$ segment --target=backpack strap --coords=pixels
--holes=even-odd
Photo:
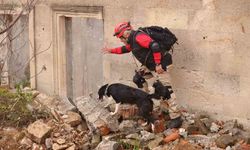
[[[141,64],[146,66],[147,61],[151,51],[152,51],[150,48],[146,56],[143,64]],[[141,26],[138,30],[138,31],[148,35],[150,38],[149,32],[148,34],[149,30],[148,32],[146,28],[146,32],[141,29]],[[151,39],[153,40],[152,37]]]

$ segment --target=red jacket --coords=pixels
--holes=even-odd
[[[150,49],[150,45],[152,44],[153,40],[150,36],[144,33],[143,33],[136,35],[135,40],[142,48]],[[127,53],[132,51],[130,44],[127,44],[127,45],[111,49],[111,53],[120,54]],[[155,52],[154,50],[153,55],[155,64],[160,64],[161,62],[161,52],[157,51]]]

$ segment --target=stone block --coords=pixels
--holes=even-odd
[[[68,148],[68,145],[66,144],[60,145],[56,143],[55,142],[52,146],[52,149],[55,150],[62,150]]]
[[[216,141],[215,141],[217,146],[220,148],[224,148],[224,149],[228,146],[233,146],[235,144],[236,140],[231,136],[227,134],[225,134],[216,139]]]
[[[119,126],[119,130],[122,132],[129,133],[134,133],[137,129],[136,130],[136,125],[137,123],[132,120],[124,120],[124,122],[123,120]]]
[[[75,112],[69,111],[66,113],[67,117],[65,118],[63,118],[65,123],[69,124],[73,127],[77,126],[78,125],[82,122],[81,116],[77,113]]]
[[[104,140],[100,143],[99,144],[96,148],[95,150],[117,150],[119,146],[119,143],[118,143],[114,141],[106,141]]]
[[[52,128],[47,125],[40,120],[38,120],[28,126],[27,130],[28,132],[28,136],[34,141],[39,144],[44,143],[46,138],[47,138],[52,130]]]
[[[93,131],[97,130],[100,127],[105,127],[107,126],[110,130],[111,131],[118,131],[119,126],[118,119],[116,116],[117,115],[111,116],[109,111],[104,107],[106,105],[100,101],[99,101],[96,99],[88,97],[78,97],[74,102],[76,105],[79,111],[81,112],[85,119],[90,130]]]

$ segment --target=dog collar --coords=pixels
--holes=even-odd
[[[109,87],[109,84],[108,84],[105,90],[104,95],[107,95],[107,91]]]

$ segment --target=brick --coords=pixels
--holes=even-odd
[[[155,128],[155,132],[154,130],[155,133],[160,133],[164,131],[166,129],[164,120],[157,120],[157,122],[156,120],[154,124]]]
[[[177,139],[181,137],[180,136],[178,132],[178,130],[169,135],[165,137],[163,141],[166,143],[168,143]]]
[[[104,136],[109,134],[110,133],[110,129],[105,125],[103,126],[102,126],[98,128],[100,132],[101,136]]]

